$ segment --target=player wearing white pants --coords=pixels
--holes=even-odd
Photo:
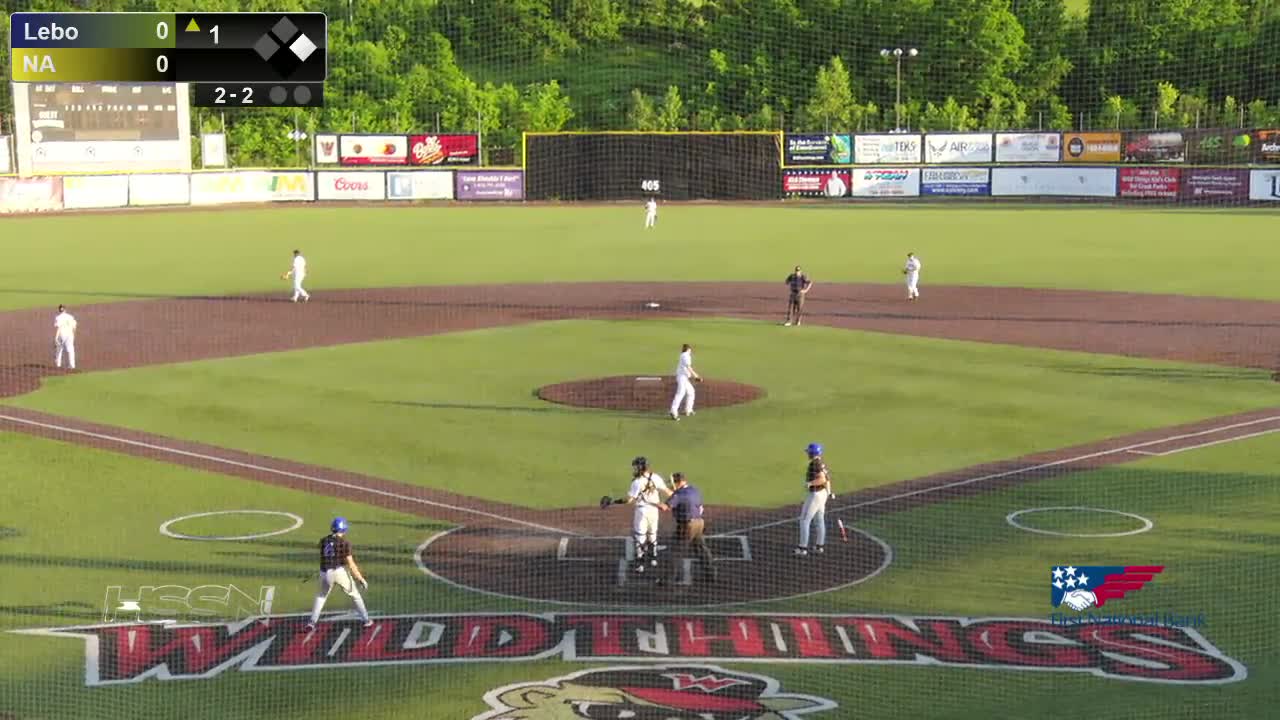
[[[307,261],[301,254],[299,250],[294,250],[291,268],[285,275],[286,279],[292,276],[293,282],[293,290],[292,301],[296,303],[301,298],[304,302],[309,301],[310,295],[303,287],[303,282],[307,273]]]
[[[679,420],[682,404],[684,415],[691,416],[694,412],[694,407],[696,392],[692,381],[700,381],[701,377],[692,367],[692,347],[688,344],[683,344],[675,373],[676,390],[670,408],[670,414],[673,420]]]
[[[368,585],[353,557],[351,546],[345,537],[350,525],[345,518],[340,517],[334,519],[331,525],[331,534],[321,539],[319,546],[321,558],[319,584],[309,621],[305,629],[313,632],[332,588],[336,586],[343,590],[352,600],[365,627],[369,627],[373,624],[356,583],[366,589]]]
[[[656,226],[657,206],[656,199],[651,197],[645,204],[646,215],[645,216],[645,228],[650,228]]]
[[[819,443],[811,443],[806,449],[809,459],[805,482],[807,496],[802,506],[799,522],[799,541],[794,554],[801,556],[824,553],[826,536],[825,507],[832,494],[828,470],[822,457],[823,449]],[[810,545],[810,529],[813,528],[814,544]]]
[[[919,259],[909,252],[907,255],[907,260],[902,273],[906,276],[907,300],[916,300],[919,296],[918,285],[919,275],[922,265]]]
[[[54,324],[55,332],[54,344],[55,348],[55,366],[61,369],[63,360],[64,350],[67,356],[69,369],[76,369],[75,336],[78,324],[75,318],[68,312],[63,305],[59,305]]]
[[[632,461],[633,479],[628,491],[628,495],[621,502],[635,505],[633,517],[633,538],[636,550],[636,555],[634,568],[637,573],[644,573],[646,565],[657,568],[657,537],[660,507],[661,502],[672,494],[665,484],[663,478],[649,469],[647,458],[640,456]]]

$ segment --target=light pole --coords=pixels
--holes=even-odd
[[[881,56],[884,57],[894,56],[896,63],[896,90],[895,113],[895,132],[901,132],[901,93],[902,81],[901,74],[902,60],[904,56],[911,57],[916,57],[919,53],[918,49],[914,48],[905,49],[901,48],[887,49],[880,49]]]

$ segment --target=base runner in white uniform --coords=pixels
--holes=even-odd
[[[914,254],[909,252],[907,255],[907,260],[902,273],[906,276],[907,300],[913,300],[918,299],[919,295],[918,286],[919,275],[922,265],[920,261]]]
[[[806,449],[809,460],[805,482],[807,495],[802,507],[799,519],[799,541],[795,551],[795,555],[823,554],[825,550],[826,529],[825,520],[825,507],[832,494],[832,486],[827,467],[822,457],[823,447],[818,443],[810,443]],[[814,534],[814,544],[810,547],[810,532],[815,523]]]
[[[310,297],[309,293],[303,288],[303,282],[307,273],[307,262],[304,256],[303,257],[299,250],[294,250],[291,269],[282,276],[286,279],[292,277],[293,281],[293,290],[292,301],[296,303],[301,298],[304,302],[309,301]]]
[[[54,321],[55,333],[54,343],[55,349],[55,366],[61,369],[64,350],[68,356],[68,368],[74,370],[76,365],[75,336],[78,324],[75,318],[68,312],[63,305],[59,305],[57,314]]]
[[[701,376],[692,368],[692,347],[688,344],[683,344],[675,373],[676,391],[670,407],[670,414],[673,420],[679,420],[681,404],[683,403],[684,415],[689,416],[694,415],[694,405],[696,394],[692,381],[701,381]]]
[[[626,497],[617,499],[617,503],[635,505],[633,517],[633,538],[636,549],[634,569],[636,573],[644,573],[646,565],[655,569],[658,565],[657,552],[657,536],[661,502],[673,495],[666,485],[662,477],[650,470],[647,458],[640,456],[632,461],[633,479]]]
[[[655,226],[658,206],[657,207],[656,199],[651,197],[645,204],[646,215],[645,218],[645,228],[650,228]]]

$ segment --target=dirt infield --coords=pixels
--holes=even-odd
[[[793,559],[795,507],[767,509],[712,506],[708,512],[720,576],[716,583],[660,588],[618,569],[629,548],[620,534],[630,523],[626,511],[585,508],[537,511],[335,470],[10,408],[0,408],[0,427],[411,512],[462,526],[429,539],[416,555],[423,570],[457,586],[510,597],[612,605],[717,604],[802,595],[862,581],[889,565],[892,550],[877,539],[853,529],[848,544],[828,540],[833,551],[823,558]],[[87,372],[451,332],[560,319],[627,319],[651,317],[725,317],[777,321],[786,305],[774,286],[754,283],[585,283],[320,291],[311,303],[294,305],[279,297],[136,298],[130,301],[72,308],[80,321],[80,371]],[[1249,379],[1239,368],[1274,368],[1280,333],[1276,304],[1238,300],[996,288],[926,287],[920,303],[904,303],[897,285],[826,285],[806,303],[806,324],[1214,364],[1221,370],[1197,371]],[[1015,483],[1187,449],[1203,438],[1206,443],[1280,430],[1280,409],[1159,430],[877,488],[841,498],[828,509],[852,526],[866,517]],[[0,312],[0,397],[30,392],[51,373],[51,310]],[[720,392],[704,383],[698,406],[713,407]],[[724,385],[724,399],[748,394],[745,386]],[[616,380],[604,379],[598,390],[606,397]],[[779,333],[805,332],[804,328],[778,328]],[[1152,376],[1176,378],[1155,367]],[[681,575],[678,568],[662,568],[664,574]]]
[[[676,389],[673,376],[642,376],[628,375],[571,381],[545,386],[535,391],[538,398],[549,402],[578,407],[649,413],[667,412]],[[708,378],[696,384],[696,409],[701,410],[747,403],[765,396],[764,390],[755,386],[729,381]]]

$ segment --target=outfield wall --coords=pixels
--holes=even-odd
[[[348,202],[399,204],[416,201],[519,202],[526,200],[524,170],[479,168],[472,170],[245,170],[190,173],[0,177],[0,215],[159,207],[212,207],[271,203]],[[1250,204],[1280,203],[1280,169],[1209,168],[1148,168],[1019,166],[1015,167],[924,167],[784,170],[781,175],[781,186],[771,199],[811,197],[832,201],[883,200],[922,201],[934,198],[1023,199],[1043,198],[1082,201]]]

